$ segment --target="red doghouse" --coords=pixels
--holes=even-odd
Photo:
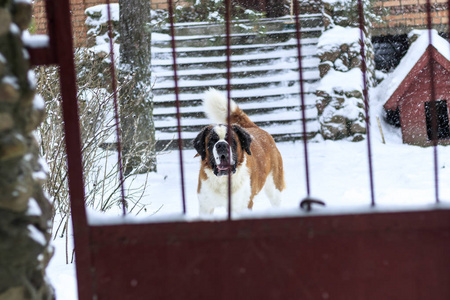
[[[396,69],[379,87],[380,97],[387,100],[384,107],[391,122],[401,127],[404,143],[422,146],[428,146],[433,145],[433,126],[435,130],[435,134],[438,144],[450,144],[449,110],[450,100],[450,74],[449,45],[447,41],[439,36],[436,31],[432,31],[431,37],[432,43],[430,45],[430,37],[425,30],[412,45]]]

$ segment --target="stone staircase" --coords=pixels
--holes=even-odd
[[[266,25],[267,32],[263,34],[237,32],[232,34],[231,78],[232,89],[231,96],[256,124],[266,130],[278,141],[299,139],[303,136],[301,123],[300,92],[297,53],[295,34],[295,24],[289,23],[290,19],[286,18],[266,19],[261,22]],[[223,26],[196,23],[194,24],[177,24],[176,31],[178,83],[181,114],[182,135],[184,147],[192,148],[192,141],[201,129],[210,123],[202,111],[201,102],[203,92],[211,87],[226,91],[225,47]],[[178,139],[172,61],[172,53],[170,36],[162,32],[153,34],[152,49],[152,75],[155,83],[153,87],[154,99],[154,116],[158,149],[162,149],[170,142]],[[319,60],[316,55],[317,41],[323,29],[321,14],[301,16],[302,28],[302,56],[308,138],[313,137],[318,130],[317,113],[314,94],[316,83],[320,79],[318,68]],[[171,142],[170,148],[176,147],[178,142]]]

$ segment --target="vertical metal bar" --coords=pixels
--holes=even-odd
[[[450,0],[448,0],[447,3],[447,22],[448,26],[447,31],[447,42],[448,40],[450,44]]]
[[[438,139],[438,119],[436,103],[435,81],[434,74],[435,71],[432,56],[431,48],[427,47],[428,63],[430,74],[430,95],[431,99],[430,104],[432,134],[433,152],[434,168],[435,190],[435,202],[439,204],[439,183],[438,160],[438,153],[437,149]],[[426,0],[427,25],[429,42],[430,47],[433,41],[432,38],[432,26],[431,9],[431,5],[430,0]]]
[[[178,78],[176,58],[176,45],[175,36],[174,19],[173,4],[173,0],[168,0],[169,17],[170,25],[171,39],[172,55],[173,63],[174,81],[176,104],[177,127],[178,135],[178,144],[179,154],[180,168],[181,182],[182,204],[183,214],[186,214],[186,202],[185,189],[184,168],[183,157],[182,148],[183,150],[181,131],[181,121],[180,104],[179,93]]]
[[[227,93],[227,124],[228,140],[227,140],[229,147],[228,146],[229,155],[231,159],[231,133],[230,114],[231,92],[231,0],[225,0],[225,10],[226,32],[226,67],[227,71],[226,75],[227,75],[226,81]],[[228,220],[231,220],[231,212],[232,208],[231,197],[231,173],[229,170],[228,175]],[[228,169],[231,170],[231,168]]]
[[[123,165],[122,160],[121,132],[119,117],[118,107],[117,90],[116,75],[115,68],[115,58],[113,44],[113,37],[111,17],[110,0],[107,0],[107,9],[108,27],[109,41],[111,64],[110,62],[111,81],[113,93],[114,112],[116,132],[117,149],[119,180],[121,195],[122,209],[123,215],[126,215],[126,207],[124,185]]]
[[[304,151],[305,173],[306,180],[307,198],[311,197],[310,196],[311,191],[310,188],[310,181],[309,162],[308,153],[307,138],[306,123],[305,100],[305,95],[303,81],[304,83],[303,74],[302,62],[301,39],[301,26],[299,18],[299,5],[298,1],[293,0],[294,6],[294,10],[296,29],[297,49],[299,72],[299,81],[300,89],[301,109],[302,123],[303,137]]]
[[[363,92],[365,113],[365,117],[367,136],[367,148],[369,171],[369,178],[371,201],[371,206],[375,206],[374,184],[373,175],[373,171],[372,156],[370,128],[369,107],[368,95],[367,82],[367,78],[366,74],[367,70],[366,61],[365,50],[364,35],[364,6],[363,8],[362,0],[358,0],[359,22],[361,45],[360,53],[361,55],[361,65],[363,85]]]
[[[81,300],[93,299],[93,290],[91,269],[90,242],[90,231],[87,221],[85,206],[85,196],[83,176],[81,146],[78,107],[76,95],[76,80],[73,49],[72,38],[72,32],[69,0],[46,0],[47,13],[52,21],[48,24],[50,36],[50,41],[60,67],[60,80],[66,149],[67,155],[69,193],[71,205],[76,261],[76,267],[78,286],[78,295]]]

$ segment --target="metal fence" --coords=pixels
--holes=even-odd
[[[262,219],[231,221],[231,192],[228,193],[228,221],[218,222],[206,221],[124,225],[90,226],[87,222],[81,158],[80,130],[78,122],[76,91],[69,0],[46,1],[50,41],[47,47],[29,49],[32,65],[58,64],[60,67],[71,204],[73,218],[79,299],[352,299],[450,299],[450,238],[450,211],[446,210],[331,216]],[[173,12],[173,0],[168,0],[172,41],[173,67],[177,105],[179,150],[183,211],[186,212],[178,87],[177,64]],[[361,43],[362,70],[364,90],[365,118],[367,125],[367,153],[372,207],[376,205],[371,146],[368,92],[366,81],[365,44]],[[226,10],[227,98],[230,106],[231,84],[231,0],[225,0]],[[298,1],[293,1],[297,43],[300,85],[300,108],[305,107],[302,73],[301,23],[298,16]],[[431,118],[433,130],[435,202],[439,204],[439,183],[437,137],[437,118]],[[303,114],[304,149],[306,188],[305,202],[311,201],[310,172],[305,117]],[[430,60],[432,101],[429,108],[431,114],[436,114],[433,65]],[[363,3],[358,1],[361,38],[363,42]],[[431,2],[427,0],[428,27],[431,31]],[[120,135],[118,130],[118,155],[121,162]],[[109,265],[113,260],[117,269],[111,269]],[[118,123],[116,99],[116,122]],[[110,67],[114,75],[114,64]]]

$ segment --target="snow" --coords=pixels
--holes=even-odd
[[[21,32],[20,28],[14,23],[11,23],[10,26],[10,32],[14,35],[19,35]]]
[[[44,158],[40,157],[38,160],[38,162],[41,168],[41,171],[45,173],[46,174],[48,174],[50,171],[49,167],[47,163]]]
[[[54,254],[47,268],[47,275],[51,284],[55,287],[56,299],[73,300],[78,300],[78,295],[76,281],[76,274],[75,265],[71,263],[66,264],[66,242],[64,238],[57,237],[53,242]],[[73,249],[73,239],[69,238],[68,241],[68,249]],[[69,228],[72,229],[71,220],[69,222]],[[69,250],[71,254],[73,250]],[[70,256],[69,261],[70,263],[71,258]]]
[[[382,144],[380,135],[375,121],[372,125],[372,138],[376,208],[370,208],[370,201],[367,151],[366,142],[354,143],[343,141],[338,142],[330,141],[311,142],[308,144],[311,174],[311,196],[326,201],[326,207],[314,207],[312,214],[298,210],[299,203],[306,195],[303,155],[303,146],[301,142],[286,142],[278,143],[278,147],[283,157],[287,184],[287,188],[284,193],[281,208],[271,208],[267,197],[263,194],[256,196],[253,211],[234,216],[236,219],[270,217],[298,217],[312,215],[326,215],[385,212],[398,211],[449,208],[450,202],[450,186],[445,183],[450,181],[450,147],[438,146],[441,205],[434,205],[433,148],[424,148],[402,144],[400,131],[383,123],[386,144]],[[199,158],[194,158],[195,150],[184,150],[185,187],[187,206],[187,216],[181,215],[182,207],[178,151],[158,156],[158,172],[149,175],[147,188],[148,192],[145,202],[149,204],[147,212],[134,216],[120,217],[120,209],[106,214],[88,210],[88,221],[94,225],[134,223],[144,223],[186,221],[194,221],[199,219],[196,194]],[[57,253],[50,263],[48,274],[55,286],[60,299],[76,299],[76,285],[74,264],[65,265],[64,254],[65,240],[57,237],[54,243]],[[213,220],[222,220],[226,218],[225,209],[220,209]],[[377,115],[376,110],[382,105],[375,100],[372,120]],[[139,175],[133,184],[137,185],[145,179],[145,175]]]
[[[335,49],[339,49],[342,44],[352,45],[353,44],[355,48],[351,50],[358,52],[360,51],[359,41],[360,39],[360,29],[358,28],[335,26],[334,28],[324,31],[319,39],[318,47],[319,49],[319,54],[325,52],[333,51]]]
[[[93,26],[98,26],[108,22],[108,5],[106,4],[103,4],[99,5],[95,5],[97,6],[90,7],[85,10],[85,14],[89,16],[93,15],[95,16],[99,16],[99,18],[98,19],[94,19],[90,17],[88,17],[86,21],[86,25]],[[111,16],[111,20],[114,21],[119,21],[119,4],[117,3],[111,3],[110,6]]]
[[[105,43],[97,45],[89,48],[89,50],[97,54],[99,53],[103,53],[105,55],[110,54],[111,51],[109,50],[111,49],[109,43]],[[115,58],[118,58],[120,55],[120,45],[115,43],[113,45],[113,54]],[[105,61],[106,63],[110,63],[110,58],[109,55]]]
[[[88,223],[94,226],[107,225],[128,224],[151,223],[174,222],[178,222],[185,221],[194,220],[193,218],[185,215],[180,212],[176,213],[169,213],[162,215],[157,214],[152,216],[144,215],[146,216],[136,216],[132,215],[120,216],[122,215],[111,216],[101,212],[88,208],[87,211],[87,215]]]
[[[293,81],[298,80],[298,72],[286,72],[285,74],[272,76],[251,78],[231,78],[231,84],[251,84],[269,82],[279,82],[289,80]],[[204,80],[181,80],[177,83],[179,87],[212,86],[222,85],[225,86],[227,82],[225,78],[220,79]],[[173,79],[165,82],[158,84],[157,88],[163,88],[174,87]],[[304,85],[308,85],[307,83]]]
[[[317,89],[325,92],[330,95],[335,93],[339,93],[347,91],[363,91],[363,86],[362,73],[359,68],[354,68],[349,71],[345,72],[335,71],[337,70],[332,69],[321,79]]]
[[[408,51],[402,59],[396,69],[384,79],[377,89],[378,93],[377,97],[386,101],[389,99],[398,87],[425,52],[427,47],[430,45],[428,30],[414,30],[410,32],[409,37],[413,35],[419,35],[418,39],[411,45]],[[450,59],[449,44],[445,39],[439,36],[437,31],[433,29],[431,32],[431,36],[432,44],[440,54],[442,54],[446,59]]]
[[[299,217],[315,215],[327,215],[439,209],[450,209],[450,187],[447,183],[450,179],[450,147],[437,146],[439,157],[438,162],[440,205],[435,204],[433,148],[423,148],[403,144],[400,129],[392,127],[381,121],[386,144],[381,143],[381,134],[374,119],[383,115],[382,108],[385,99],[383,93],[391,88],[388,84],[372,90],[369,99],[371,105],[370,110],[372,145],[373,173],[376,206],[371,208],[367,147],[366,141],[355,143],[347,141],[324,141],[317,137],[308,143],[311,187],[311,197],[325,201],[326,207],[314,207],[312,212],[308,213],[299,209],[299,202],[307,196],[302,142],[281,142],[277,144],[282,155],[285,169],[286,186],[280,208],[272,208],[267,197],[262,193],[255,197],[253,210],[234,215],[233,219],[280,217]],[[138,188],[147,183],[142,204],[146,205],[147,210],[135,215],[121,216],[121,209],[116,207],[105,213],[87,209],[88,222],[95,226],[110,224],[170,222],[191,222],[197,220],[224,220],[227,215],[225,208],[218,209],[213,216],[199,216],[198,211],[197,192],[198,174],[200,161],[193,149],[183,150],[185,188],[187,215],[182,215],[181,182],[178,150],[158,155],[158,172],[147,175],[137,175],[127,180],[124,185],[130,188]],[[63,238],[56,237],[53,243],[55,247],[55,255],[47,269],[48,275],[56,289],[58,299],[77,299],[75,265],[65,263],[65,242]],[[362,90],[362,75],[360,69],[353,69],[347,72],[330,71],[320,83],[320,89],[331,92]],[[331,30],[325,32],[319,42],[319,48],[324,49],[345,43],[350,44],[357,43],[360,38],[359,29],[343,29],[337,26]],[[247,91],[233,90],[232,97],[256,96]],[[152,33],[153,41],[170,39],[168,35]],[[294,91],[298,92],[298,83],[293,86],[281,88],[287,93]],[[193,98],[197,99],[198,95],[182,94],[183,99]],[[70,254],[73,246],[71,233],[68,246]],[[405,60],[406,64],[413,64],[415,56]],[[442,44],[433,32],[433,43]],[[158,97],[159,101],[169,100],[170,95]],[[415,44],[420,45],[427,42],[420,40],[426,35],[422,35]],[[278,94],[276,90],[268,89],[265,94]],[[347,114],[351,115],[355,113],[349,106]],[[393,81],[386,78],[385,83]]]
[[[47,179],[47,173],[46,173],[43,171],[36,171],[38,172],[33,172],[32,174],[32,178],[36,181],[45,182]]]
[[[45,107],[45,102],[41,95],[37,94],[36,94],[33,99],[33,108],[37,110],[43,110]]]
[[[176,42],[177,41],[187,40],[204,39],[209,39],[221,37],[225,37],[227,35],[223,34],[219,34],[221,35],[195,35],[183,36],[179,35],[175,37]],[[233,33],[229,36],[234,37],[240,37],[251,36],[253,35],[257,37],[258,33]],[[309,28],[302,28],[301,31],[303,33],[320,31],[324,28],[320,27],[316,27],[312,28],[313,27]],[[172,39],[170,35],[166,34],[158,34],[157,36],[157,40],[164,41],[168,41]],[[297,31],[293,30],[284,30],[282,31],[271,31],[271,34],[286,33],[294,33]],[[153,35],[152,33],[152,37],[153,39]]]
[[[49,47],[49,36],[47,35],[39,34],[35,34],[31,35],[28,30],[24,30],[22,34],[22,39],[25,46],[31,48],[42,48]]]
[[[280,50],[275,53],[266,53],[248,54],[247,57],[248,60],[265,59],[278,58],[282,57],[297,56],[297,49],[291,49],[287,50]],[[203,57],[198,59],[195,63],[216,62],[222,62],[226,61],[226,56],[212,56],[210,57]],[[192,57],[182,57],[177,59],[177,64],[183,64],[192,63]],[[172,61],[155,59],[151,62],[157,65],[172,65]],[[308,55],[314,55],[316,48],[301,54],[305,56]],[[230,59],[232,61],[238,61],[242,60],[242,57],[238,56],[231,56]],[[317,61],[316,65],[320,62],[319,59],[314,59]]]
[[[285,42],[281,42],[274,44],[259,44],[237,45],[231,45],[230,47],[232,50],[253,48],[258,49],[262,47],[266,47],[293,46],[297,45],[297,39],[290,39]],[[181,53],[188,52],[206,51],[206,50],[210,51],[217,50],[222,50],[226,49],[226,46],[212,46],[208,47],[177,47],[176,51]],[[304,48],[311,44],[316,48],[314,44],[318,42],[318,38],[302,38],[301,42],[302,48],[303,53]],[[172,48],[156,47],[152,47],[152,53],[172,53]],[[155,40],[155,38],[161,37],[161,34],[154,32],[152,34],[152,40]]]
[[[13,86],[15,89],[19,89],[19,86],[17,78],[14,76],[8,75],[3,77],[2,82],[3,83]]]
[[[30,225],[27,226],[29,232],[29,236],[36,242],[43,246],[46,245],[46,239],[43,233],[36,228],[35,226],[30,224]]]
[[[39,206],[35,198],[30,198],[28,204],[28,208],[26,214],[28,216],[40,216],[42,213],[42,211]]]
[[[29,70],[27,74],[28,80],[29,83],[31,88],[35,89],[36,87],[37,81],[34,70]]]
[[[264,92],[264,96],[269,96],[280,95],[280,93],[287,95],[298,92],[299,90],[299,85],[297,84],[293,86],[283,87],[276,87],[269,89],[265,89],[257,90],[257,93],[255,93],[255,90],[237,90],[233,89],[231,92],[231,97],[234,99],[238,98],[253,97],[256,95],[262,95],[260,92]],[[192,94],[185,93],[178,95],[180,96],[180,100],[184,100],[201,99],[202,95],[193,93]],[[164,95],[160,95],[155,97],[155,101],[160,102],[169,101],[173,100],[174,96],[169,94]],[[312,92],[307,90],[305,93]],[[315,87],[317,85],[310,85]]]
[[[286,62],[283,62],[275,64],[266,64],[261,66],[257,66],[235,67],[230,70],[232,74],[240,72],[252,72],[259,71],[278,70],[283,69],[288,70],[292,69],[292,63]],[[191,70],[193,69],[184,70],[179,70],[177,73],[179,77],[192,74],[202,75],[205,74],[224,74],[228,71],[222,68],[218,68],[210,69],[212,68],[204,69],[199,69]],[[154,66],[153,73],[156,73],[154,77],[160,78],[164,77],[173,76],[173,70],[166,71],[164,70],[160,71],[161,68],[155,67]],[[319,71],[315,70],[304,70],[303,75],[305,80],[312,79],[319,79],[320,75]],[[297,76],[298,78],[298,71]]]

